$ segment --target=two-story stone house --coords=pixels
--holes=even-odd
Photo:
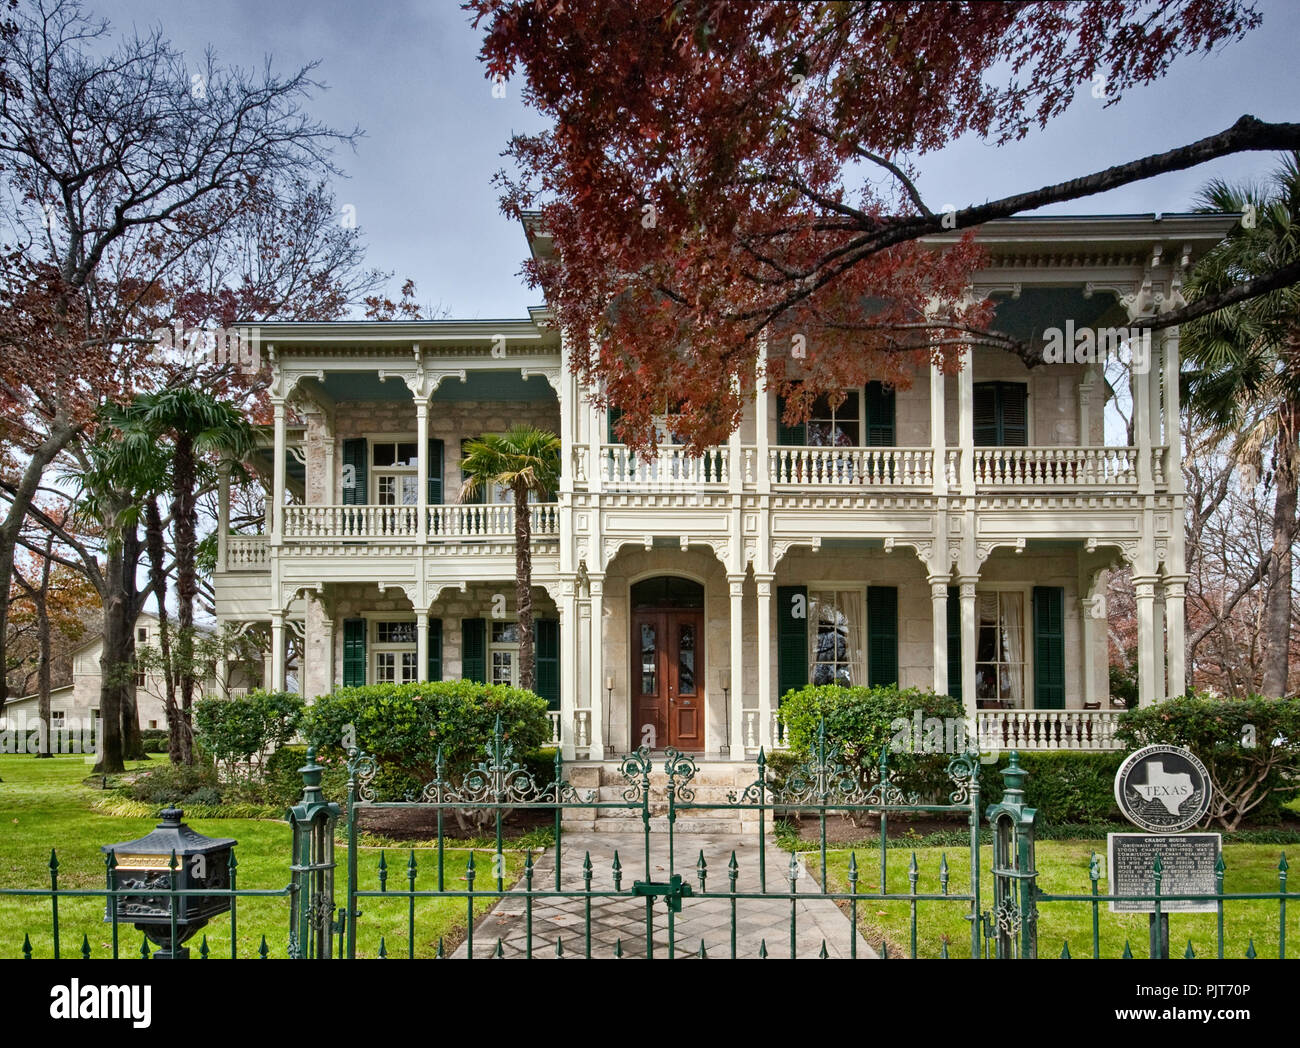
[[[274,419],[266,534],[222,537],[215,586],[219,619],[270,629],[272,686],[283,685],[287,630],[302,637],[304,694],[365,682],[463,678],[513,683],[519,671],[513,608],[513,510],[502,495],[471,506],[459,501],[461,442],[521,421],[555,430],[563,440],[563,476],[554,500],[532,506],[538,689],[551,702],[554,733],[567,758],[600,759],[648,743],[737,760],[779,740],[774,714],[784,691],[811,681],[913,685],[959,696],[988,739],[1023,748],[1109,748],[1115,722],[1108,695],[1105,583],[1110,568],[1130,565],[1136,586],[1141,702],[1184,691],[1184,557],[1176,328],[1156,332],[1132,382],[1132,443],[1106,444],[1104,412],[1109,393],[1100,361],[1025,364],[1014,354],[977,344],[968,349],[959,375],[919,374],[909,389],[854,388],[837,407],[823,399],[805,426],[785,426],[776,396],[760,391],[727,444],[695,459],[668,445],[648,460],[615,440],[608,411],[595,408],[566,365],[564,344],[542,308],[518,320],[261,324],[259,335],[273,374]],[[991,261],[972,278],[971,294],[997,300],[996,328],[1030,340],[1127,326],[1131,318],[1181,306],[1178,288],[1189,266],[1229,228],[1230,216],[1149,215],[1018,219],[988,224],[979,235]],[[533,251],[550,249],[545,233],[534,231]]]

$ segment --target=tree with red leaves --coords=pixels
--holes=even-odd
[[[1033,360],[1032,350],[989,329],[990,305],[962,297],[969,274],[981,261],[971,231],[991,220],[1086,196],[1237,152],[1294,148],[1300,141],[1300,124],[1269,124],[1248,116],[1216,134],[1174,149],[989,202],[943,211],[924,199],[915,183],[918,159],[965,134],[996,144],[1016,140],[1062,113],[1082,89],[1101,84],[1108,104],[1161,76],[1181,56],[1212,52],[1256,27],[1261,19],[1247,0],[1092,0],[1082,3],[973,4],[892,2],[742,3],[719,0],[563,0],[473,0],[467,5],[486,32],[481,55],[489,78],[524,73],[526,101],[554,122],[548,132],[513,137],[507,150],[519,173],[501,175],[504,209],[551,237],[552,250],[527,264],[526,273],[555,309],[579,374],[621,408],[621,437],[636,446],[654,443],[652,415],[675,412],[673,431],[696,447],[720,441],[734,428],[755,378],[760,343],[767,340],[767,384],[787,396],[787,422],[806,415],[813,396],[876,380],[899,383],[932,360],[951,370],[958,345],[973,335]],[[1160,327],[1300,279],[1292,266],[1233,289],[1225,297],[1138,322]]]

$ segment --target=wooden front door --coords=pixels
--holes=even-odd
[[[699,611],[638,611],[633,616],[631,673],[633,700],[632,746],[663,749],[669,746],[685,751],[698,751],[704,748],[704,732],[702,615]]]

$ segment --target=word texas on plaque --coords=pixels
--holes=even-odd
[[[1116,801],[1124,815],[1137,826],[1152,833],[1167,834],[1180,833],[1199,823],[1208,812],[1213,788],[1208,771],[1199,759],[1188,750],[1170,745],[1150,745],[1129,755],[1117,772],[1114,785]]]

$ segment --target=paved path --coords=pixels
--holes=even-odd
[[[622,864],[624,892],[646,875],[641,835],[602,833],[566,833],[563,838],[562,891],[583,891],[583,853],[591,853],[593,891],[613,888],[611,869],[616,847]],[[678,833],[676,837],[675,871],[698,892],[695,866],[702,849],[708,867],[708,889],[728,891],[727,867],[734,850],[739,868],[738,892],[759,891],[757,839],[745,837]],[[795,904],[795,945],[798,957],[817,958],[824,942],[828,956],[849,958],[851,923],[832,901],[815,895],[816,883],[803,869],[797,882],[802,894]],[[764,941],[770,957],[790,957],[791,900],[787,897],[736,900],[736,957],[756,958]],[[592,899],[592,957],[613,957],[620,941],[623,957],[646,957],[645,900],[622,897]],[[731,957],[731,900],[686,898],[675,922],[676,956],[697,956],[702,940],[710,958]],[[533,900],[533,957],[556,957],[556,944],[561,941],[566,958],[585,955],[585,900],[558,897]],[[474,935],[474,958],[494,956],[499,939],[506,958],[524,956],[526,940],[526,906],[516,890],[477,923]],[[788,892],[789,856],[767,838],[767,892]],[[664,882],[669,878],[666,834],[651,835],[651,880]],[[654,956],[667,957],[668,934],[666,906],[661,898],[654,902]],[[554,848],[550,848],[535,861],[534,890],[554,889]],[[859,935],[856,948],[859,958],[876,956]],[[462,944],[454,956],[466,957],[466,944]]]

